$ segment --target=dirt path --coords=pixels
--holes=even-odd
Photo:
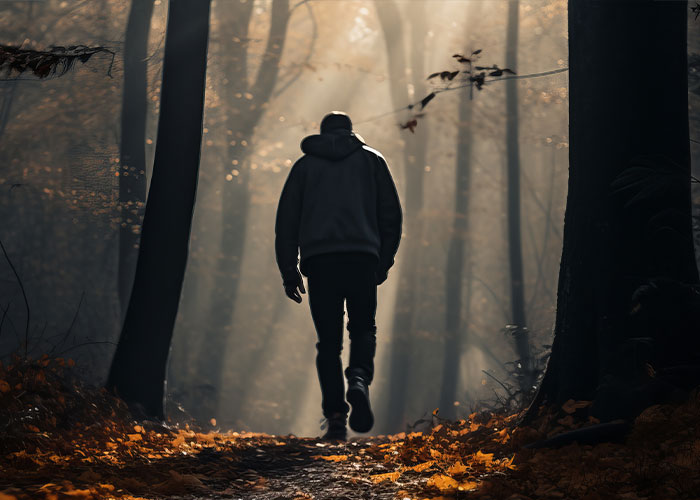
[[[50,454],[38,450],[33,453],[22,451],[11,453],[0,466],[0,500],[28,498],[163,498],[220,498],[253,499],[393,499],[408,478],[398,482],[372,480],[373,476],[393,471],[395,467],[382,464],[367,450],[375,450],[389,440],[358,439],[343,443],[328,443],[316,438],[303,438],[254,434],[206,434],[184,431],[170,441],[171,447],[155,438],[149,440],[145,430],[143,437],[126,440],[109,453],[109,445],[100,453],[88,446],[89,455],[77,448],[72,455]],[[157,445],[163,446],[158,454]]]

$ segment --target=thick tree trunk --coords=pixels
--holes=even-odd
[[[464,317],[468,318],[470,306],[470,295],[463,296],[463,286],[464,276],[470,274],[469,239],[469,193],[471,181],[472,127],[472,103],[468,92],[462,91],[459,100],[459,126],[457,140],[455,183],[455,202],[452,229],[447,255],[445,300],[446,312],[446,328],[445,349],[439,407],[442,417],[454,418],[455,412],[454,403],[457,397],[457,389],[459,377],[459,363],[466,334]]]
[[[195,416],[207,420],[213,416],[217,416],[219,396],[218,385],[224,365],[227,341],[234,329],[233,318],[241,274],[250,198],[249,186],[250,172],[248,157],[252,149],[252,141],[255,128],[263,116],[264,106],[271,97],[279,72],[279,63],[284,47],[288,22],[290,17],[289,0],[272,0],[270,29],[260,68],[253,84],[248,84],[247,59],[247,35],[253,7],[252,2],[228,4],[224,3],[222,17],[227,19],[239,41],[232,44],[227,55],[224,90],[231,102],[237,103],[236,110],[232,109],[228,112],[227,130],[231,130],[228,159],[221,176],[223,221],[221,237],[221,253],[215,273],[215,283],[211,298],[211,311],[196,364],[201,383],[211,395],[199,403]],[[252,95],[252,99],[245,98],[248,94]]]
[[[603,376],[620,364],[620,347],[625,339],[625,322],[634,288],[650,278],[663,277],[687,283],[698,283],[698,275],[693,253],[690,213],[690,198],[686,30],[687,2],[610,2],[582,0],[569,0],[570,174],[558,292],[558,304],[552,353],[538,398],[557,404],[568,399],[591,399]],[[631,207],[624,208],[632,197],[613,192],[611,184],[624,169],[637,162],[640,155],[649,166],[647,184],[664,183],[664,188]],[[663,79],[649,74],[649,65],[663,60]],[[662,238],[657,230],[660,222],[673,230]]]
[[[517,80],[511,79],[506,81],[506,132],[508,245],[509,253],[511,308],[513,329],[516,351],[520,365],[520,388],[524,397],[529,393],[534,382],[529,340],[529,335],[526,323],[521,228],[520,171],[519,131],[518,122],[519,115],[517,87]],[[509,2],[508,11],[506,50],[506,67],[516,70],[519,32],[519,0]]]
[[[114,390],[128,402],[139,405],[147,415],[162,418],[166,367],[187,259],[190,230],[196,192],[202,131],[210,4],[209,0],[171,0],[168,17],[158,133],[153,173],[144,219],[134,284],[124,324],[108,378],[107,387]]]
[[[122,101],[120,159],[119,196],[121,211],[121,221],[119,239],[119,262],[118,275],[119,297],[123,313],[127,307],[132,286],[140,235],[142,211],[146,198],[146,157],[145,144],[147,109],[147,52],[153,5],[153,0],[132,0],[126,31],[124,49],[124,83]]]

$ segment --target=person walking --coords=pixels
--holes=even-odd
[[[334,111],[326,115],[321,122],[319,134],[308,136],[301,143],[303,155],[292,167],[280,196],[275,223],[275,246],[277,263],[282,276],[284,290],[289,298],[300,304],[305,290],[302,274],[307,277],[310,309],[317,334],[316,364],[322,395],[322,409],[328,429],[322,438],[329,440],[346,440],[347,415],[351,405],[350,428],[359,433],[369,432],[374,422],[368,389],[373,379],[376,344],[376,323],[377,287],[386,280],[401,240],[402,210],[396,188],[386,161],[378,151],[367,146],[359,135],[353,131],[350,117],[346,113]],[[343,343],[344,305],[347,309],[350,344],[349,366],[343,371],[341,357]],[[347,379],[349,387],[344,395],[343,373]]]

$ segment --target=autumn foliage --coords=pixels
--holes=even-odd
[[[71,360],[43,358],[33,361],[16,358],[13,365],[0,368],[0,499],[41,498],[163,498],[167,497],[306,498],[365,498],[436,499],[459,498],[508,499],[562,498],[611,499],[697,498],[700,485],[700,437],[697,426],[700,398],[697,393],[681,406],[651,406],[634,421],[628,434],[619,436],[618,442],[589,445],[570,444],[556,449],[525,449],[523,445],[599,424],[587,414],[589,402],[569,401],[560,408],[544,408],[529,427],[517,426],[519,415],[500,415],[484,411],[455,422],[441,419],[436,410],[426,430],[357,439],[342,444],[324,443],[320,439],[196,429],[135,420],[124,403],[105,390],[82,386],[72,374]]]

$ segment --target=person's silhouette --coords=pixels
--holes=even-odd
[[[308,278],[310,308],[318,337],[316,363],[322,394],[322,409],[328,425],[324,439],[345,439],[348,402],[353,406],[349,425],[357,432],[369,432],[374,420],[370,404],[368,387],[373,380],[376,343],[375,315],[378,285],[386,280],[401,238],[402,213],[398,195],[386,161],[379,152],[365,145],[363,140],[353,132],[350,118],[343,112],[333,112],[322,118],[320,134],[307,137],[300,143],[304,155],[293,165],[280,197],[276,220],[276,255],[286,294],[298,304],[302,301],[301,294],[306,293],[301,272]],[[341,353],[343,342],[344,301],[348,312],[348,328],[351,340],[349,365],[344,372],[348,380],[347,403],[345,399]]]

